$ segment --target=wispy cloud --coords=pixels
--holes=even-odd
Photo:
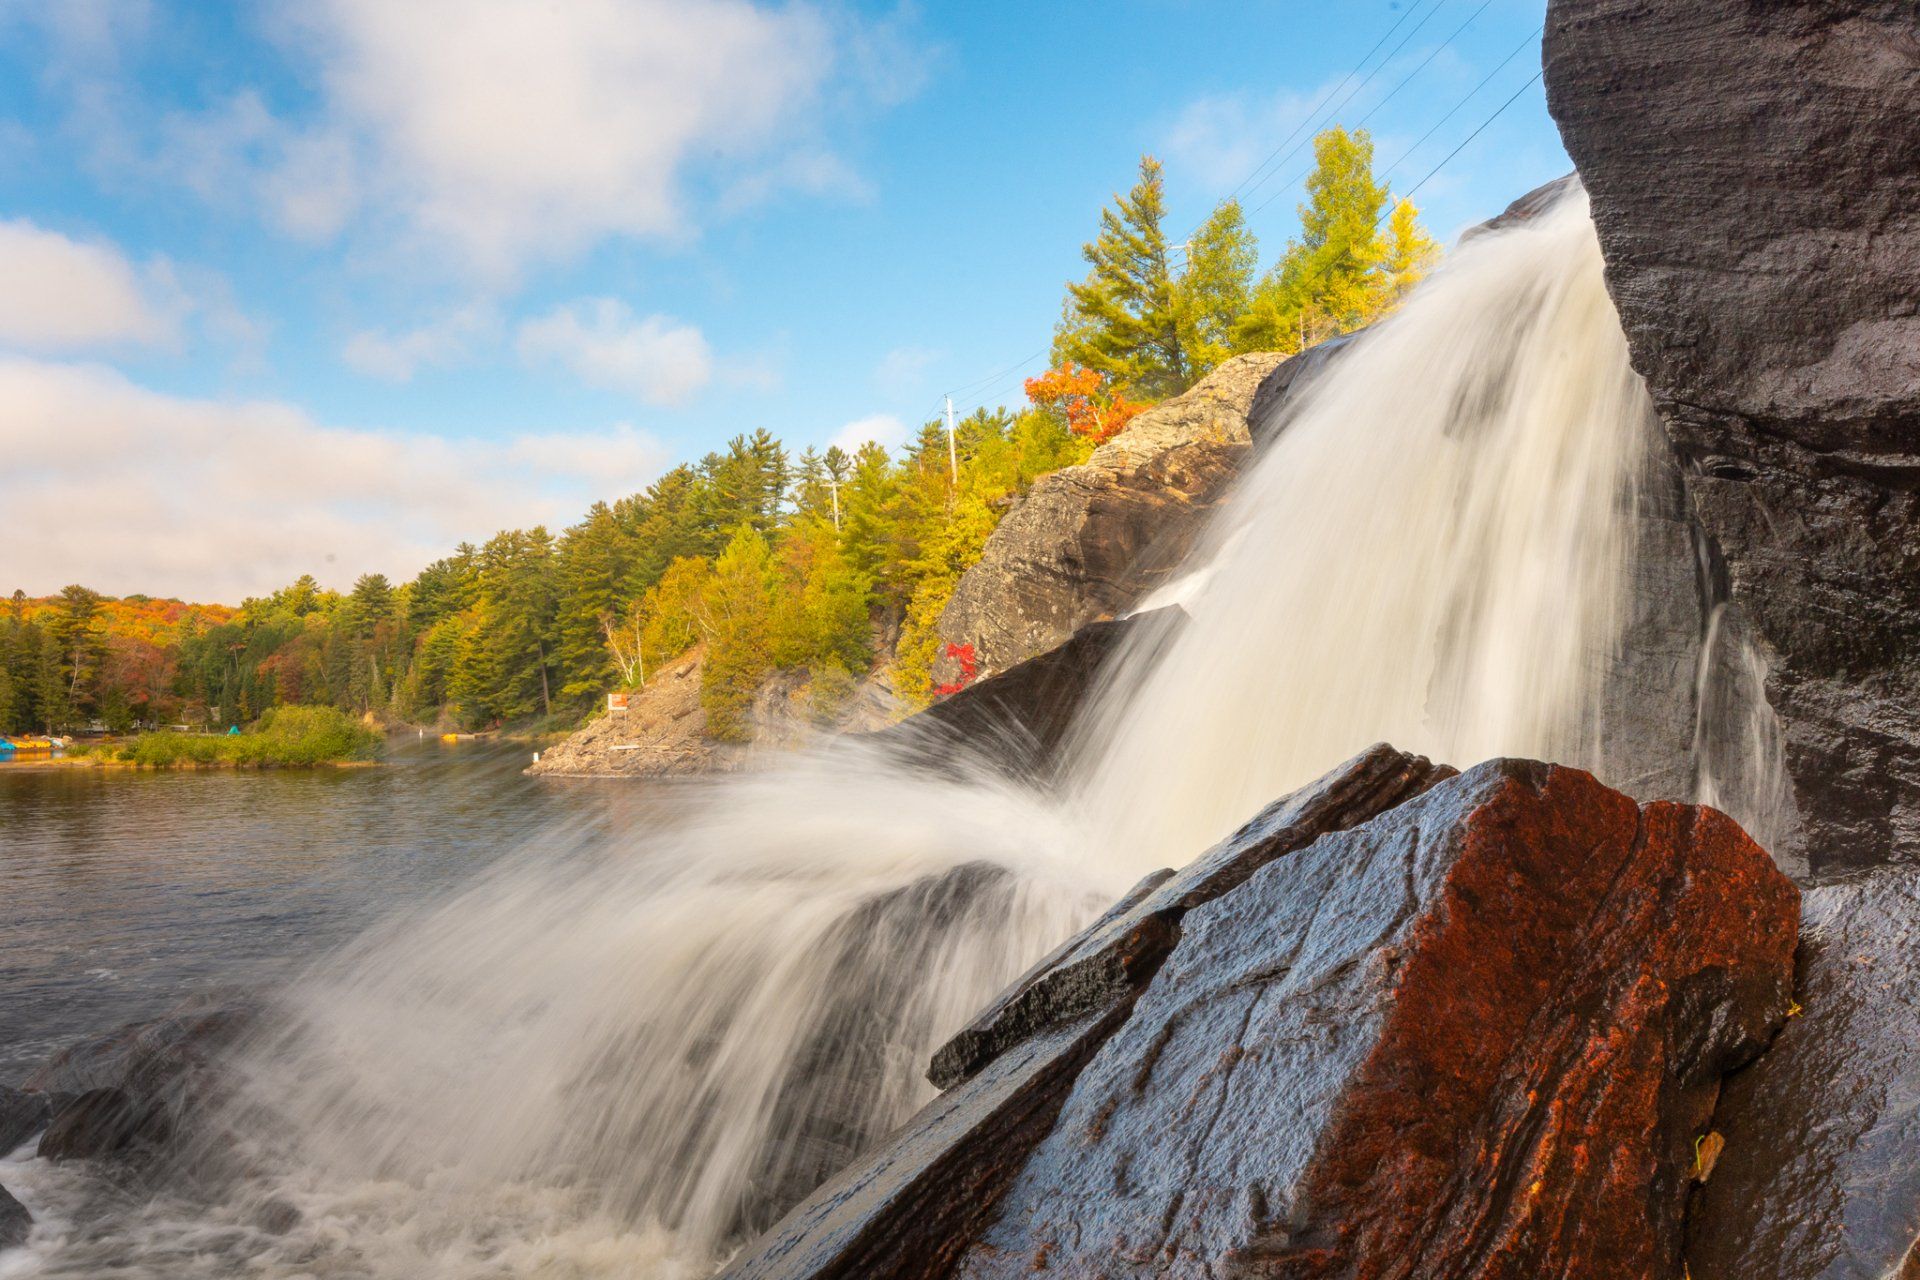
[[[491,307],[477,304],[458,308],[412,328],[395,331],[362,330],[351,335],[342,348],[342,358],[353,369],[369,376],[399,382],[408,382],[421,367],[456,365],[470,358],[480,343],[499,336],[500,319]]]
[[[626,392],[649,404],[665,405],[683,402],[710,382],[715,362],[701,330],[660,314],[638,318],[625,303],[608,297],[571,302],[519,325],[516,344],[521,357],[532,364],[560,364],[591,385]]]
[[[896,415],[882,413],[867,416],[847,423],[836,432],[829,443],[852,453],[868,442],[879,444],[891,450],[898,448],[905,443],[907,436],[906,424]]]
[[[664,466],[668,452],[645,433],[623,425],[600,431],[539,433],[495,442],[324,425],[289,405],[272,401],[227,402],[165,395],[102,367],[22,357],[0,357],[0,508],[9,514],[5,590],[48,591],[75,580],[112,593],[144,591],[231,602],[264,593],[306,571],[339,586],[366,570],[407,577],[462,539],[481,539],[502,526],[569,523],[593,500],[642,489]]]

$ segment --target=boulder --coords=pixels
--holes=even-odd
[[[154,1145],[165,1138],[165,1115],[116,1087],[104,1087],[86,1091],[59,1108],[40,1140],[36,1154],[47,1160],[94,1159],[117,1155],[139,1144]]]
[[[26,1243],[31,1230],[33,1220],[29,1211],[5,1187],[0,1187],[0,1250],[21,1246]]]
[[[1702,530],[1720,624],[1745,640],[1781,727],[1790,794],[1783,799],[1816,877],[1880,861],[1920,861],[1920,414],[1920,115],[1906,106],[1920,96],[1911,0],[1551,0],[1544,45],[1549,104],[1588,193],[1629,347],[1686,471],[1687,493]]]
[[[1186,916],[1180,941],[1119,1028],[1081,1073],[1053,1128],[1000,1199],[995,1222],[966,1250],[954,1275],[972,1280],[1011,1276],[1381,1278],[1627,1277],[1680,1280],[1683,1206],[1722,1076],[1759,1053],[1789,1010],[1798,893],[1766,854],[1720,813],[1666,802],[1641,806],[1574,769],[1498,760],[1442,783],[1368,824],[1325,836]]]
[[[1180,566],[1213,508],[1222,501],[1252,445],[1247,415],[1263,379],[1283,362],[1278,354],[1249,354],[1227,361],[1185,393],[1145,411],[1083,463],[1040,478],[990,535],[980,561],[963,575],[938,624],[943,642],[972,648],[978,676],[991,675],[1060,645],[1086,624],[1121,614],[1141,603]],[[944,653],[933,668],[936,685],[962,683],[959,660]]]
[[[1406,801],[1454,772],[1380,743],[1319,779],[1274,803],[1232,835],[1179,872],[1167,870],[1151,874],[1096,921],[1043,959],[933,1055],[928,1078],[939,1088],[953,1087],[1020,1040],[1060,1022],[1132,1001],[1176,943],[1185,913],[1237,887],[1268,863],[1304,848],[1323,834],[1356,826]]]
[[[1020,779],[1044,778],[1053,772],[1081,710],[1091,701],[1114,660],[1124,653],[1150,657],[1186,621],[1184,611],[1172,606],[1121,619],[1092,623],[1079,629],[1063,643],[964,688],[894,726],[857,737],[856,741],[926,764],[944,768],[962,755],[985,761]]]
[[[0,1086],[0,1159],[44,1128],[51,1115],[50,1099],[44,1094],[20,1091],[6,1086]]]
[[[1801,1007],[1762,1058],[1729,1079],[1714,1118],[1718,1153],[1689,1219],[1687,1260],[1693,1280],[1878,1280],[1908,1276],[1920,1265],[1920,967],[1920,870],[1887,868],[1810,890],[1805,895],[1796,998]]]

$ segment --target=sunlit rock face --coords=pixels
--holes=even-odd
[[[819,1189],[726,1271],[733,1280],[823,1280],[827,1277],[1344,1277],[1680,1277],[1684,1211],[1723,1078],[1761,1052],[1789,1012],[1799,894],[1766,853],[1719,812],[1666,802],[1641,805],[1575,769],[1501,759],[1440,781],[1420,760],[1415,794],[1373,818],[1295,847],[1180,915],[1170,950],[1138,987],[1106,983],[1111,1000],[1041,1018],[879,1147]],[[1362,757],[1195,864],[1232,865],[1237,842],[1259,844],[1369,770]],[[1082,954],[1071,944],[1012,989],[1015,1005]],[[1190,875],[1147,885],[1135,908],[1189,880]],[[1106,939],[1125,908],[1088,935]]]
[[[1906,0],[1753,4],[1742,0],[1553,0],[1545,44],[1548,100],[1586,188],[1635,368],[1643,375],[1686,470],[1687,495],[1704,531],[1726,632],[1747,637],[1782,725],[1791,803],[1799,812],[1806,856],[1817,874],[1920,854],[1920,498],[1920,115],[1906,106],[1920,97],[1914,9]]]

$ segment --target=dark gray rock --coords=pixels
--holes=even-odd
[[[1124,1009],[1062,1025],[1022,1043],[966,1083],[939,1096],[878,1148],[818,1189],[762,1238],[749,1246],[721,1274],[721,1280],[913,1280],[944,1275],[961,1249],[986,1222],[999,1195],[1052,1124],[1077,1072],[1124,1015]]]
[[[1629,346],[1682,462],[1715,577],[1724,584],[1729,624],[1746,635],[1780,721],[1790,791],[1781,807],[1802,823],[1806,856],[1816,876],[1881,861],[1920,861],[1920,450],[1920,112],[1920,65],[1912,0],[1690,0],[1552,0],[1545,45],[1548,100],[1588,193]]]
[[[36,1154],[47,1160],[94,1159],[118,1155],[140,1145],[151,1145],[165,1138],[164,1115],[118,1088],[104,1087],[85,1091],[57,1111],[40,1140]]]
[[[30,1233],[33,1221],[31,1214],[6,1188],[0,1185],[0,1250],[17,1247],[25,1244]]]
[[[1723,1075],[1758,1054],[1788,1012],[1798,893],[1767,856],[1720,813],[1664,803],[1642,807],[1577,770],[1498,760],[1450,780],[1363,826],[1325,836],[1187,915],[1179,942],[1121,1027],[1084,1069],[1052,1130],[1001,1198],[998,1217],[952,1273],[970,1280],[1038,1274],[1093,1277],[1285,1277],[1289,1280],[1535,1280],[1543,1276],[1679,1280],[1682,1218],[1696,1138],[1704,1132]]]
[[[1122,619],[1087,624],[1058,646],[968,686],[894,726],[855,737],[850,741],[942,769],[964,758],[981,761],[1023,780],[1045,780],[1054,774],[1079,714],[1092,700],[1123,653],[1142,669],[1185,622],[1185,613],[1175,605]]]
[[[1273,803],[1234,834],[1178,872],[1164,871],[1148,877],[1098,920],[1037,964],[934,1055],[928,1077],[937,1087],[950,1088],[1023,1039],[1059,1022],[1131,1002],[1178,940],[1181,920],[1188,911],[1234,889],[1267,864],[1305,847],[1324,834],[1354,827],[1406,801],[1455,772],[1379,743],[1312,783]]]
[[[0,1156],[7,1154],[45,1127],[51,1115],[50,1099],[43,1093],[25,1092],[0,1085]]]
[[[1890,867],[1811,890],[1805,896],[1796,998],[1801,1007],[1758,1061],[1729,1079],[1712,1122],[1724,1143],[1689,1218],[1688,1263],[1693,1280],[1879,1280],[1910,1275],[1920,1263],[1920,972],[1920,871]]]
[[[1283,360],[1278,354],[1250,354],[1227,361],[1190,390],[1141,414],[1083,464],[1042,477],[994,529],[980,560],[963,575],[938,624],[945,643],[971,647],[982,679],[1059,645],[1089,623],[1120,615],[1137,606],[1182,564],[1211,511],[1224,499],[1251,446],[1247,415],[1263,378]],[[936,685],[960,683],[960,665],[944,654],[934,665]]]

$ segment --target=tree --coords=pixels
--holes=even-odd
[[[1196,381],[1233,354],[1233,326],[1249,305],[1258,261],[1258,248],[1238,202],[1230,200],[1218,206],[1189,242],[1184,266],[1174,285],[1174,305],[1180,339],[1192,379]]]
[[[1372,174],[1373,144],[1365,130],[1350,132],[1337,126],[1315,137],[1315,167],[1307,182],[1308,201],[1300,206],[1301,233],[1256,287],[1245,312],[1231,329],[1236,350],[1274,350],[1291,353],[1372,322],[1395,304],[1430,267],[1438,251],[1417,223],[1416,211],[1405,201],[1394,207],[1394,224],[1384,236],[1379,228],[1391,194]]]
[[[751,707],[760,684],[771,668],[770,629],[773,582],[771,553],[765,537],[748,522],[742,522],[715,563],[701,606],[709,642],[702,674],[701,701],[707,718],[706,733],[719,741],[742,742],[751,738]]]
[[[1162,167],[1152,156],[1142,157],[1139,179],[1130,192],[1101,213],[1099,234],[1082,251],[1092,270],[1082,283],[1068,285],[1069,303],[1053,348],[1053,364],[1073,363],[1095,371],[1119,389],[1155,400],[1178,393],[1193,381],[1193,360],[1185,345],[1163,224],[1165,213]]]

